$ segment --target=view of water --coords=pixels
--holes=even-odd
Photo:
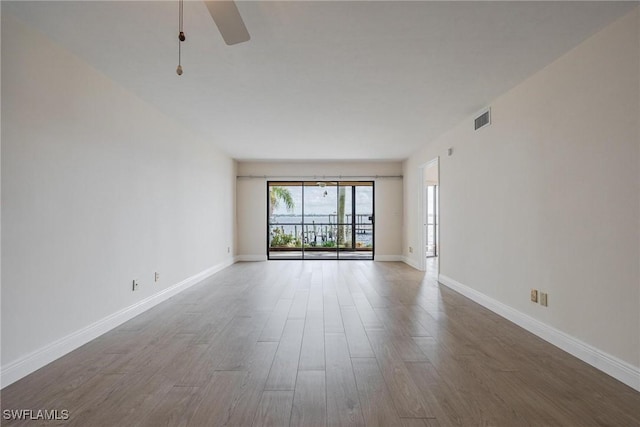
[[[315,243],[319,245],[327,241],[335,241],[337,234],[336,215],[304,215],[305,224],[302,223],[303,219],[301,215],[274,215],[271,219],[271,231],[276,228],[282,230],[285,234],[294,236],[298,238],[306,238],[306,243]],[[364,246],[368,246],[372,245],[372,224],[369,218],[372,214],[358,214],[356,220],[356,243]],[[351,235],[351,217],[349,214],[345,219],[350,224],[345,226],[345,232],[348,240]]]
[[[373,243],[373,225],[372,221],[373,201],[373,186],[369,184],[361,185],[336,186],[334,182],[328,182],[323,185],[319,181],[318,185],[290,185],[282,184],[273,187],[274,194],[278,194],[270,208],[270,241],[274,247],[286,247],[299,246],[301,242],[314,246],[331,247],[337,243],[339,229],[344,235],[346,244],[352,244],[352,235],[355,235],[356,247],[370,247]],[[339,221],[337,214],[342,208],[344,215]],[[338,206],[341,200],[343,207]],[[286,197],[279,193],[283,191]],[[338,221],[344,225],[338,226]],[[355,218],[351,214],[355,212]],[[279,192],[275,192],[276,187]]]
[[[330,215],[304,215],[305,224],[311,224],[315,222],[317,224],[337,224],[337,216],[334,214]],[[282,224],[302,224],[303,218],[299,215],[274,215],[271,220],[271,225]],[[369,217],[373,214],[369,213],[364,214],[358,214],[356,221],[359,224],[371,224]],[[351,222],[351,215],[345,215],[345,223],[350,224]]]

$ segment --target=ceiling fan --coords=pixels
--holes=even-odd
[[[204,1],[208,9],[224,40],[227,45],[233,45],[248,41],[250,36],[234,1],[223,0]]]
[[[208,10],[224,40],[227,45],[235,45],[250,40],[250,36],[234,1],[230,0],[211,0],[204,2]],[[179,0],[179,63],[176,71],[178,75],[182,75],[181,56],[181,43],[185,41],[186,37],[183,30],[183,6],[184,0]]]

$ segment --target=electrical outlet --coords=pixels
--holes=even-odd
[[[155,272],[154,278],[155,282],[158,282],[160,279],[160,274],[157,272]]]
[[[413,253],[413,249],[410,245],[409,249],[409,253]]]
[[[227,248],[227,253],[230,253],[230,247]]]
[[[531,301],[537,303],[538,301],[538,290],[532,288],[530,296]]]
[[[132,287],[132,291],[136,291],[139,285],[137,281],[135,280],[133,280]]]
[[[540,304],[545,307],[548,306],[548,294],[544,292],[540,292]]]

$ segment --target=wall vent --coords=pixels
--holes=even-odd
[[[475,118],[474,125],[475,130],[477,130],[483,127],[487,126],[491,124],[491,112],[490,108],[485,110],[480,114],[480,115]]]

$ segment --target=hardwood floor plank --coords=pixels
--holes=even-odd
[[[246,382],[249,375],[248,371],[216,371],[213,376],[210,382],[202,392],[202,396],[198,405],[189,421],[188,426],[198,427],[201,426],[223,426],[228,425],[232,409],[236,406],[238,397],[243,386]]]
[[[345,330],[345,333],[351,357],[362,357],[366,358],[371,357],[375,357],[363,325],[355,306],[341,306],[341,312]]]
[[[210,380],[215,368],[216,362],[216,354],[209,344],[191,344],[184,347],[183,351],[176,355],[162,370],[165,376],[171,380],[175,385],[193,387],[204,387]]]
[[[349,289],[348,283],[349,277],[347,277],[349,269],[348,265],[343,267],[339,266],[337,270],[336,279],[336,292],[339,304],[341,307],[348,306],[354,306],[353,298]]]
[[[137,374],[143,372],[147,373],[151,375],[161,368],[169,364],[177,355],[182,353],[183,349],[193,341],[193,335],[187,334],[168,334],[164,341],[155,340],[131,353],[124,355],[116,360],[112,363],[102,368],[100,372],[109,373],[122,373]]]
[[[362,415],[358,393],[345,335],[343,334],[325,334],[326,368],[327,412],[327,426],[365,426]]]
[[[27,399],[23,401],[29,403],[21,403],[7,402],[5,391],[3,389],[2,409],[31,409],[35,410],[42,409],[67,409],[69,413],[69,422],[76,425],[105,424],[109,419],[101,419],[96,416],[96,410],[102,402],[109,402],[113,392],[126,380],[127,374],[100,373],[73,390],[67,389],[59,394],[45,394],[35,399]],[[3,420],[1,425],[20,425],[21,423],[8,422]]]
[[[384,323],[385,329],[394,335],[402,335],[410,337],[423,336],[431,336],[429,332],[416,320],[410,315],[400,308],[377,308],[373,310]]]
[[[189,425],[198,426],[204,425],[229,426],[243,426],[252,424],[277,347],[277,343],[269,342],[257,342],[251,354],[247,359],[246,371],[216,371],[208,385],[202,390],[200,402],[189,421]]]
[[[215,369],[220,371],[233,370],[242,370],[246,368],[246,360],[250,355],[261,332],[265,322],[268,317],[268,313],[261,312],[257,312],[252,315],[239,315],[234,318],[214,342],[212,345],[217,353],[216,358],[218,362]]]
[[[324,306],[324,325],[325,333],[343,333],[344,330],[340,307],[336,293],[335,284],[331,282],[323,283],[324,299],[323,298]]]
[[[358,270],[354,271],[354,276],[358,282],[358,284],[365,296],[370,305],[374,308],[385,308],[389,307],[393,305],[391,301],[387,298],[377,293],[373,286],[369,282],[365,275],[362,273],[361,268],[357,263],[356,266]]]
[[[293,391],[264,391],[256,415],[253,425],[255,427],[280,427],[289,425],[293,400]]]
[[[325,362],[324,323],[322,313],[319,316],[309,315],[306,320],[304,327],[304,332],[298,370],[320,370],[324,371],[325,367]]]
[[[423,353],[431,363],[437,366],[440,360],[449,358],[455,355],[460,356],[467,355],[472,356],[477,354],[478,350],[469,343],[463,338],[457,337],[446,332],[442,332],[437,339],[432,337],[412,337],[413,341],[418,345]]]
[[[324,301],[322,281],[317,279],[314,283],[309,285],[309,296],[306,308],[304,337],[301,351],[299,369],[302,370],[325,370],[324,349]]]
[[[420,396],[419,389],[414,383],[398,352],[397,352],[392,344],[385,339],[385,335],[372,333],[368,335],[381,371],[387,385],[388,386],[396,408],[400,417],[417,418],[422,418],[433,417],[433,414],[427,414]]]
[[[202,396],[200,387],[188,387],[174,386],[163,398],[159,400],[148,416],[140,423],[140,427],[164,427],[187,426],[190,422],[191,416],[199,404]]]
[[[109,354],[89,353],[77,350],[62,358],[57,360],[2,390],[0,394],[3,409],[9,409],[58,407],[65,408],[69,402],[70,396],[81,396],[85,392],[91,393],[94,387],[101,388],[108,388],[108,386],[95,385],[97,380],[98,384],[105,375],[101,371],[102,366],[111,364],[115,360],[122,358],[122,354]],[[93,358],[90,362],[83,363],[82,356]],[[110,378],[118,378],[124,374],[111,374]],[[78,389],[80,394],[76,395]]]
[[[326,426],[326,417],[327,413],[326,408],[326,396],[325,371],[299,371],[296,384],[290,425],[302,427],[322,427]]]
[[[268,341],[279,342],[293,301],[292,299],[280,299],[275,308],[269,317],[269,319],[265,325],[258,341]]]
[[[435,368],[430,363],[424,362],[419,362],[415,363],[405,363],[411,375],[421,392],[426,411],[431,417],[435,417],[441,424],[449,426],[465,426],[469,423],[473,424],[476,419],[472,416],[467,403],[464,398],[457,392],[455,388],[450,387],[451,382],[447,382],[441,378]]]
[[[142,374],[129,374],[123,377],[121,382],[112,390],[112,394],[116,397],[100,404],[91,409],[92,413],[91,418],[101,421],[96,424],[109,425],[136,425],[143,422],[145,418],[173,387],[172,383],[159,373],[149,376]]]
[[[309,297],[309,289],[298,289],[295,294],[288,317],[290,319],[301,319],[305,318],[307,310],[307,305]]]
[[[399,308],[402,310],[409,316],[417,322],[431,336],[437,337],[440,330],[441,330],[441,326],[438,322],[433,316],[423,309],[422,305],[416,304],[409,305]]]
[[[373,309],[364,295],[357,294],[353,294],[354,303],[358,312],[362,322],[366,330],[381,330],[385,328],[383,323]]]
[[[401,418],[402,426],[405,427],[440,427],[436,419],[419,419],[405,418]]]
[[[229,409],[229,416],[227,425],[232,426],[246,426],[251,425],[259,403],[278,347],[277,343],[269,342],[258,342],[248,365],[248,374],[245,380],[237,390],[237,395],[233,407]]]
[[[294,390],[298,368],[305,321],[302,319],[288,319],[285,326],[265,387],[266,390]]]
[[[385,331],[376,331],[375,330],[366,332],[368,336],[379,341],[384,341],[392,346],[400,359],[401,360],[407,362],[428,361],[428,357],[423,353],[419,345],[414,340],[414,338],[402,335],[394,335]]]
[[[232,303],[223,305],[225,307],[219,307],[216,305],[206,307],[204,311],[198,314],[201,318],[200,327],[195,333],[193,341],[194,344],[211,344],[221,332],[225,330],[233,319],[235,314],[236,306]]]
[[[323,287],[321,282],[317,283],[309,284],[309,294],[308,303],[306,309],[306,316],[324,317],[324,304]]]
[[[364,418],[366,426],[372,426],[381,427],[402,426],[402,422],[393,405],[393,399],[386,385],[375,358],[358,358],[352,360],[353,368],[355,376]]]
[[[300,274],[302,270],[301,266],[291,266],[285,270],[285,282],[286,284],[281,294],[280,295],[280,299],[294,299],[296,293],[300,288],[300,283],[298,280]]]
[[[322,265],[321,261],[320,263],[313,263],[311,269],[310,287],[321,287],[323,282]]]

